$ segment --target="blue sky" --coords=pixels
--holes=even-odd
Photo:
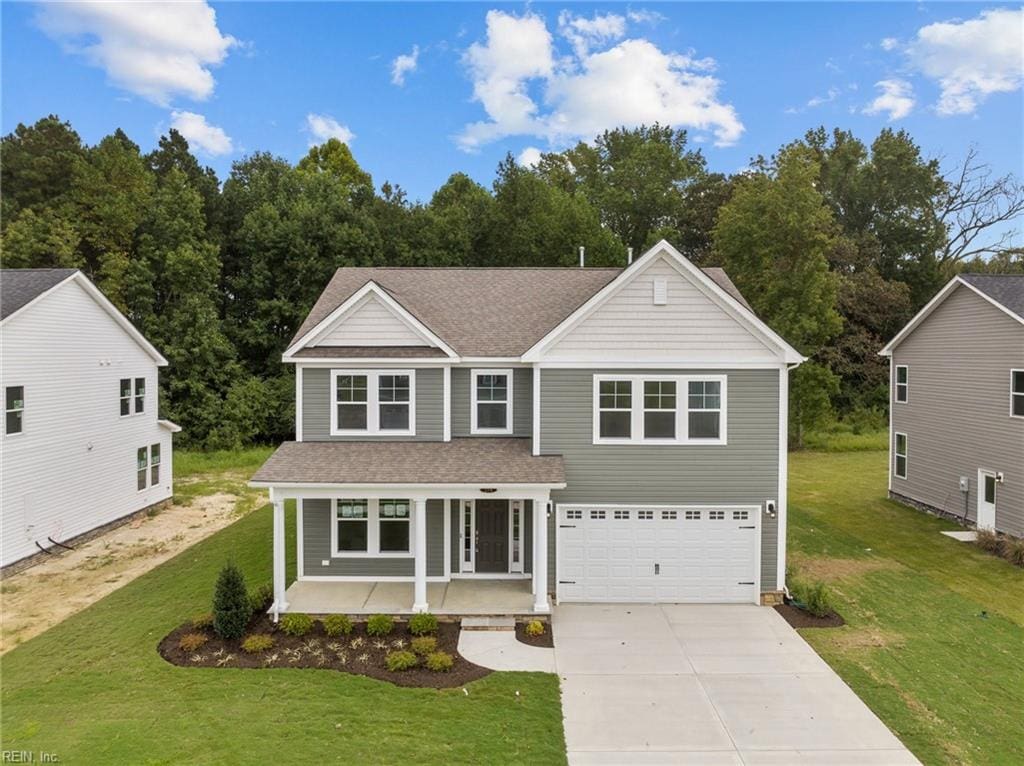
[[[527,161],[539,150],[561,149],[605,126],[659,119],[688,129],[714,169],[730,173],[817,125],[845,127],[868,141],[886,126],[908,129],[928,155],[956,159],[973,143],[997,172],[1023,174],[1022,43],[1024,13],[1019,5],[930,3],[496,4],[197,3],[191,6],[2,4],[2,131],[53,112],[68,120],[90,144],[120,126],[147,151],[171,124],[180,126],[201,158],[225,178],[233,160],[262,149],[295,161],[328,134],[348,138],[356,157],[379,184],[388,179],[424,201],[456,169],[489,185],[498,161],[509,151]]]

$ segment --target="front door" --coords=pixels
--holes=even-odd
[[[509,573],[508,553],[509,506],[507,500],[491,500],[479,499],[475,501],[476,524],[476,561],[475,572],[480,573]]]
[[[995,526],[996,496],[996,475],[992,472],[979,469],[978,477],[977,528],[982,529],[994,530]]]

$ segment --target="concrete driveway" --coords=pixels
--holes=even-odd
[[[848,764],[855,766],[918,764],[908,750],[772,608],[752,606],[684,605],[562,605],[555,609],[555,660],[562,686],[562,704],[570,765],[677,764]]]

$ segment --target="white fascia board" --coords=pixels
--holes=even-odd
[[[456,357],[454,350],[375,282],[370,280],[312,328],[284,352],[283,361],[288,362],[292,354],[309,344],[325,331],[346,313],[361,302],[364,297],[371,294],[378,298],[415,332],[419,334],[424,340],[440,349],[449,357]]]
[[[5,324],[41,301],[48,295],[61,286],[74,279],[77,275],[77,273],[70,275],[64,279],[50,287],[16,310],[7,316],[0,320],[0,324]]]
[[[440,368],[449,367],[460,362],[459,357],[448,358],[436,357],[417,358],[409,357],[326,357],[319,358],[309,357],[301,357],[282,355],[281,362],[289,364],[293,364],[308,367],[327,367],[336,368],[341,366],[363,368],[399,367],[404,368],[414,366],[419,369],[424,368]]]
[[[420,497],[448,499],[520,499],[528,497],[533,493],[565,489],[566,483],[546,483],[494,484],[485,483],[463,484],[426,483],[422,484],[377,484],[282,482],[249,481],[246,486],[273,490],[276,497],[332,498],[342,492],[349,496],[372,498],[391,497],[398,493],[411,499]],[[483,488],[495,490],[484,493]]]
[[[169,420],[161,419],[157,421],[159,426],[166,429],[172,433],[176,433],[181,432],[182,428],[181,426]]]
[[[759,339],[776,348],[783,360],[788,363],[802,363],[807,357],[803,356],[748,309],[730,295],[701,270],[684,257],[667,240],[661,240],[628,267],[522,355],[524,362],[541,362],[546,349],[645,269],[647,264],[662,256],[706,295]]]

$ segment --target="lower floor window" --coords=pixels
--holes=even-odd
[[[160,444],[153,444],[150,448],[150,468],[151,476],[150,480],[151,486],[157,486],[160,482],[160,474],[161,452]]]
[[[342,557],[347,554],[382,555],[408,554],[411,550],[411,501],[407,499],[335,499],[333,516],[334,534],[333,554]]]
[[[906,479],[907,475],[907,462],[908,458],[907,435],[902,433],[895,433],[894,465],[895,477]]]
[[[368,509],[366,500],[336,500],[337,552],[366,552],[368,548]]]
[[[410,512],[408,500],[379,500],[379,551],[384,552],[408,552],[410,548]]]
[[[142,447],[137,449],[137,491],[144,491],[147,487],[147,479],[149,463],[148,460],[148,451],[146,447]]]

